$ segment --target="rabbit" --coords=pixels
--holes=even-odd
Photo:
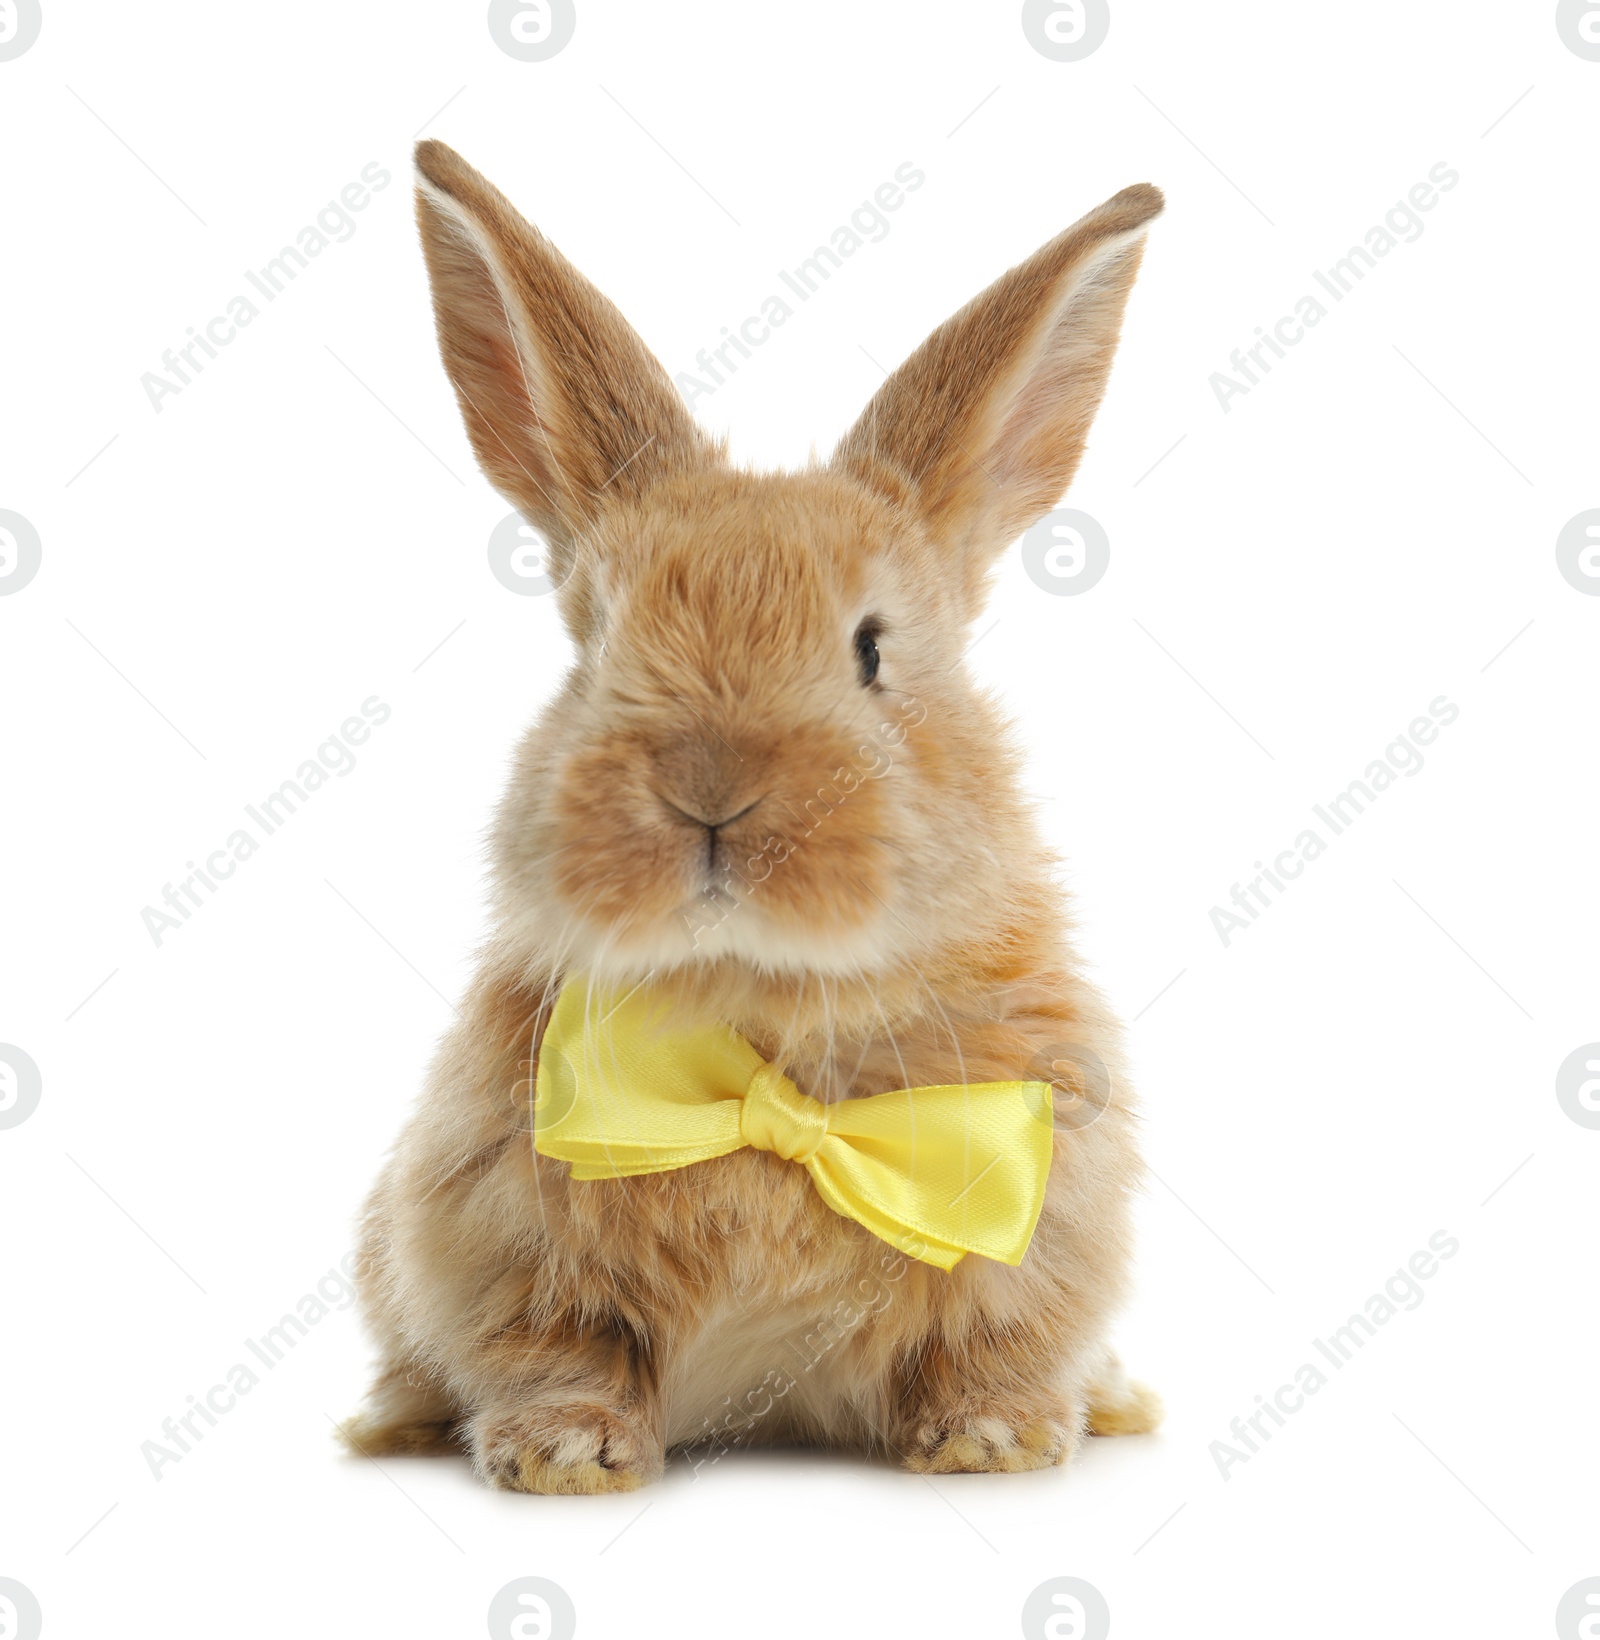
[[[466,1448],[481,1479],[498,1488],[557,1495],[620,1492],[761,1442],[849,1449],[924,1473],[1029,1471],[1065,1462],[1086,1433],[1144,1432],[1160,1422],[1157,1397],[1124,1375],[1106,1335],[1130,1278],[1130,1198],[1142,1175],[1118,1024],[1074,955],[1056,870],[1025,805],[1009,727],[962,657],[997,557],[1067,489],[1098,406],[1160,191],[1136,184],[1089,213],[945,321],[885,382],[828,460],[786,475],[741,471],[693,420],[664,370],[622,316],[491,184],[442,142],[417,145],[416,205],[443,361],[483,473],[543,536],[576,663],[519,750],[491,833],[492,925],[474,981],[365,1210],[357,1279],[381,1369],[345,1441],[368,1456]],[[563,983],[581,975],[624,988],[646,983],[682,1017],[729,1025],[814,1099],[830,1103],[902,1088],[1034,1077],[1055,1101],[1052,1159],[1032,1244],[1016,1266],[973,1255],[946,1271],[906,1255],[824,1202],[799,1166],[757,1148],[642,1177],[583,1179],[535,1149],[529,1112],[541,1037]]]

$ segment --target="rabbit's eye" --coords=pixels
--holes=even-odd
[[[871,686],[877,678],[880,666],[880,656],[877,641],[880,628],[876,621],[870,619],[862,624],[855,637],[855,648],[861,681],[864,686]]]

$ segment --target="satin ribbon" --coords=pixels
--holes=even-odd
[[[575,980],[563,987],[541,1045],[536,1076],[535,1145],[540,1154],[569,1163],[575,1180],[595,1180],[674,1170],[752,1146],[804,1167],[826,1205],[920,1261],[949,1271],[968,1251],[1013,1266],[1023,1259],[1039,1215],[1053,1148],[1052,1084],[1021,1081],[918,1087],[825,1104],[803,1093],[738,1034],[723,1026],[682,1026],[661,998],[640,987],[617,997]]]

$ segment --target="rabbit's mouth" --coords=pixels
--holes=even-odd
[[[702,856],[707,889],[713,887],[728,875],[743,846],[741,838],[729,830],[745,819],[764,801],[767,794],[753,799],[733,812],[728,812],[727,802],[695,803],[688,799],[678,802],[658,791],[656,795],[669,815],[684,827],[689,840]],[[720,818],[712,819],[710,814],[719,814]]]
[[[610,980],[636,980],[646,974],[729,960],[760,971],[840,975],[879,965],[886,959],[894,922],[888,903],[899,898],[890,868],[892,850],[877,825],[862,829],[837,809],[820,820],[779,794],[766,793],[728,811],[655,795],[654,823],[633,833],[626,850],[606,848],[604,818],[596,812],[585,835],[571,839],[554,874],[559,900],[573,915],[552,919],[563,926],[571,961]],[[863,794],[855,820],[864,820],[872,802]]]
[[[878,905],[853,928],[823,928],[784,916],[770,901],[764,904],[760,886],[730,871],[709,876],[701,891],[677,906],[670,917],[632,937],[602,941],[590,968],[604,977],[635,982],[648,974],[728,964],[754,973],[843,977],[881,968],[890,954],[885,944],[889,920]]]
[[[718,823],[693,818],[696,833],[684,836],[684,845],[695,849],[691,894],[673,910],[672,938],[688,945],[679,962],[738,957],[758,966],[829,972],[858,966],[867,952],[860,938],[881,903],[871,885],[878,873],[863,869],[852,882],[837,881],[827,859],[802,859],[809,835],[793,809],[760,797]],[[812,892],[797,899],[795,879],[803,876],[812,883]],[[832,902],[842,889],[849,912]],[[876,933],[869,942],[880,957]]]

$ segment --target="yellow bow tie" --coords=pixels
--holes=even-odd
[[[969,1251],[1012,1266],[1023,1260],[1040,1211],[1052,1152],[1052,1085],[1035,1081],[911,1088],[826,1105],[804,1094],[739,1035],[724,1027],[676,1028],[662,1002],[640,988],[617,999],[576,980],[562,990],[542,1042],[536,1075],[535,1144],[539,1153],[571,1164],[574,1179],[589,1180],[672,1170],[752,1146],[804,1165],[826,1205],[923,1262],[948,1270]]]

